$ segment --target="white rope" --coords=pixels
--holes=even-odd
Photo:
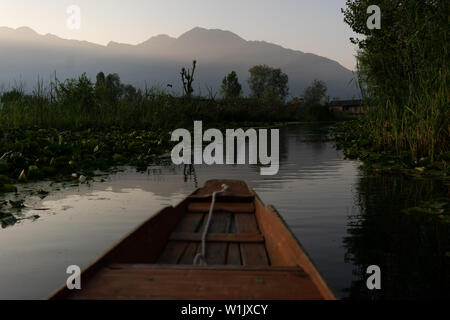
[[[228,190],[229,186],[225,184],[222,185],[222,189],[221,191],[217,191],[212,194],[212,200],[210,208],[206,225],[202,235],[202,240],[201,244],[202,248],[201,247],[201,252],[199,253],[195,256],[193,264],[197,265],[200,260],[200,265],[206,265],[206,239],[210,223],[212,216],[213,211],[216,197],[219,194],[224,192]]]

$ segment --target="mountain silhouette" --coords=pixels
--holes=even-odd
[[[51,34],[42,35],[27,27],[22,27],[15,29],[0,26],[0,88],[7,89],[19,83],[25,84],[25,90],[31,90],[39,78],[48,81],[56,76],[60,80],[81,75],[84,71],[92,80],[99,71],[107,73],[118,73],[123,81],[141,87],[155,87],[166,88],[167,84],[172,84],[174,93],[181,93],[180,69],[184,66],[191,67],[192,60],[196,59],[198,63],[194,85],[195,93],[205,95],[210,91],[218,92],[223,78],[233,70],[237,72],[245,94],[249,93],[247,82],[249,75],[248,70],[254,65],[263,64],[282,69],[289,77],[290,95],[299,97],[308,85],[315,79],[323,80],[328,85],[328,93],[331,97],[350,98],[358,95],[357,87],[350,84],[355,75],[337,62],[314,54],[288,49],[275,44],[262,41],[248,41],[231,32],[217,29],[206,29],[197,27],[176,38],[165,35],[158,35],[136,45],[111,42],[105,46],[83,41],[63,39]]]

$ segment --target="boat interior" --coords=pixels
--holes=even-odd
[[[273,207],[264,205],[257,195],[243,181],[214,180],[206,183],[205,187],[198,189],[177,206],[165,208],[150,218],[91,265],[82,274],[83,286],[81,290],[71,291],[64,287],[51,297],[58,299],[129,299],[200,300],[272,300],[335,299],[333,294],[299,243]],[[210,220],[208,218],[214,192],[220,192],[215,196],[213,210]],[[198,256],[203,259],[195,261]]]

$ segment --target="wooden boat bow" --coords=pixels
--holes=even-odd
[[[50,299],[114,299],[223,300],[272,300],[335,299],[334,295],[306,253],[273,206],[265,206],[253,190],[242,181],[228,180],[213,180],[207,182],[204,187],[197,190],[176,206],[165,208],[147,220],[83,271],[81,278],[83,289],[71,291],[64,286],[50,296]],[[206,266],[193,265],[194,257],[201,251],[201,241],[211,203],[213,192],[221,190],[223,184],[228,184],[228,190],[217,195],[213,214],[206,239]]]

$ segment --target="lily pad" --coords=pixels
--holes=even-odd
[[[9,200],[9,202],[12,208],[15,209],[20,209],[25,208],[24,201],[25,200],[12,201],[14,200]]]
[[[13,216],[12,214],[8,213],[0,213],[0,221],[2,228],[5,228],[13,225],[17,223],[18,219]]]

